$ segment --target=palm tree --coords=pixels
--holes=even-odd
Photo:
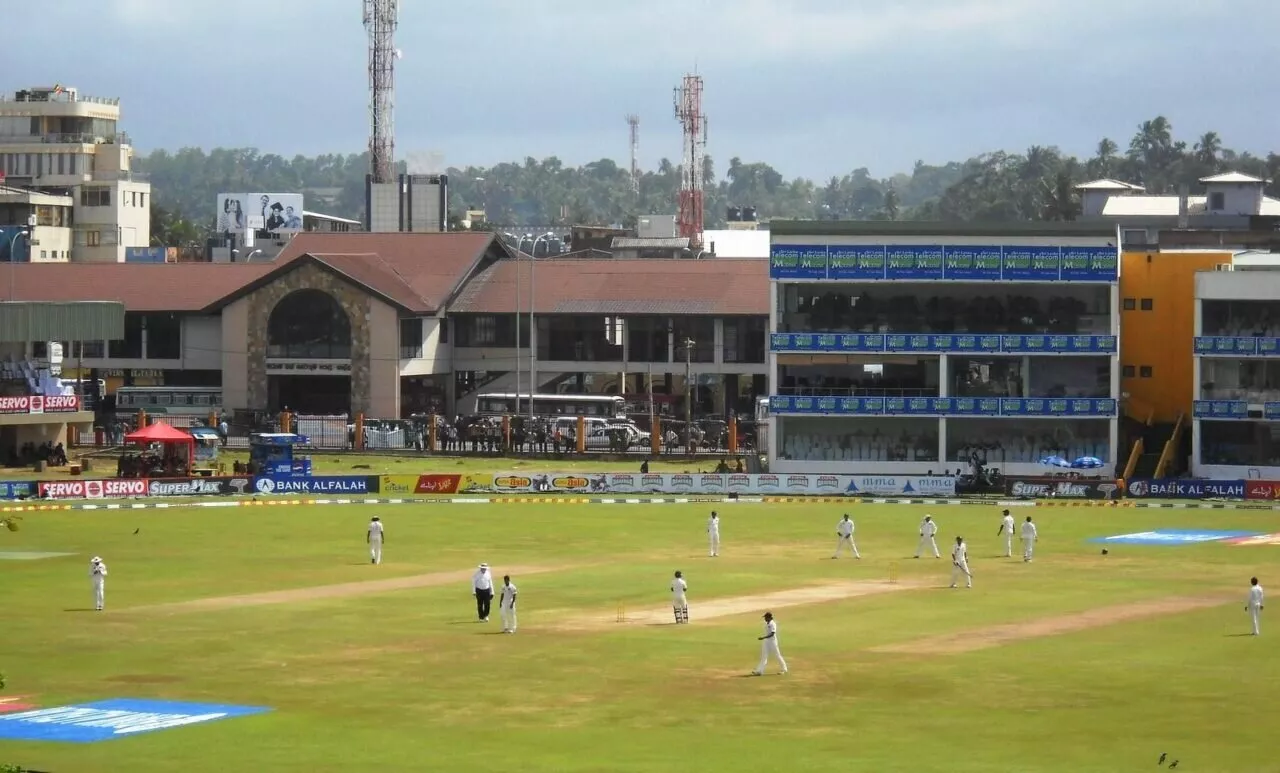
[[[1209,131],[1200,136],[1194,146],[1194,156],[1196,161],[1214,171],[1218,169],[1219,155],[1222,149],[1222,143],[1218,134],[1213,131]]]

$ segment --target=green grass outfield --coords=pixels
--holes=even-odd
[[[998,508],[852,504],[863,561],[830,559],[839,504],[560,505],[514,504],[332,505],[29,513],[18,532],[0,532],[0,551],[71,552],[73,557],[0,562],[0,667],[10,679],[5,695],[26,695],[43,707],[124,697],[270,706],[273,712],[85,745],[0,741],[0,760],[56,773],[267,771],[732,771],[999,771],[1106,772],[1150,769],[1163,751],[1188,771],[1275,771],[1273,718],[1280,713],[1280,615],[1264,621],[1264,637],[1250,638],[1243,602],[1251,573],[1280,593],[1280,546],[1111,547],[1106,558],[1089,538],[1165,527],[1280,532],[1280,515],[1269,511],[1100,508],[1017,508],[1038,520],[1042,537],[1034,564],[997,557]],[[520,633],[494,636],[499,622],[477,623],[466,577],[479,561],[520,569]],[[949,591],[949,561],[912,558],[918,520],[928,510],[941,522],[941,547],[959,531],[969,539],[976,588]],[[750,678],[767,595],[801,588],[832,600],[773,607],[791,674]],[[692,626],[654,625],[669,618],[667,585],[677,567],[689,579]],[[97,553],[108,561],[107,613],[92,614],[86,560]],[[368,565],[364,525],[376,512],[387,524],[384,565]],[[704,521],[711,506],[722,514],[722,558],[706,558]],[[228,596],[294,590],[256,605]],[[885,592],[891,562],[898,562],[899,583]],[[367,583],[408,577],[399,590]],[[160,607],[208,598],[204,607]],[[316,589],[336,583],[365,583],[336,591]],[[1161,615],[1133,604],[1163,603]],[[620,603],[631,622],[616,622]]]

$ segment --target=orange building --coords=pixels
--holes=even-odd
[[[1194,365],[1195,313],[1195,274],[1232,261],[1231,250],[1160,250],[1153,245],[1148,249],[1123,251],[1119,285],[1121,298],[1120,329],[1121,390],[1124,419],[1120,448],[1131,454],[1125,477],[1149,477],[1180,471],[1187,455],[1179,450],[1190,434],[1188,430],[1196,391]]]

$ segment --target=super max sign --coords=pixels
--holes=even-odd
[[[376,493],[378,489],[378,478],[367,476],[325,476],[321,477],[259,477],[254,480],[254,489],[260,494],[361,494]]]

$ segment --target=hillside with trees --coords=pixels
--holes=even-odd
[[[1124,147],[1109,138],[1100,139],[1091,158],[1076,158],[1051,145],[1033,146],[1020,153],[997,151],[937,166],[918,161],[911,171],[877,179],[864,167],[824,181],[785,177],[767,163],[732,158],[722,169],[709,157],[706,170],[708,227],[722,223],[727,206],[756,206],[761,219],[780,218],[861,220],[908,219],[969,221],[1072,220],[1080,211],[1073,187],[1084,181],[1105,177],[1143,184],[1151,193],[1175,193],[1185,183],[1196,193],[1199,178],[1229,169],[1268,179],[1268,195],[1280,196],[1280,154],[1259,155],[1228,149],[1215,131],[1190,141],[1177,139],[1167,118],[1158,117],[1142,122]],[[217,193],[238,191],[305,192],[307,209],[350,218],[362,218],[367,154],[284,157],[251,149],[184,149],[174,152],[158,150],[137,159],[137,168],[150,174],[154,192],[153,233],[170,246],[195,242],[212,227]],[[517,225],[634,223],[639,214],[674,213],[680,170],[666,158],[654,170],[644,171],[636,194],[626,168],[607,158],[573,168],[552,157],[480,167],[449,168],[451,213],[455,218],[469,209],[485,210],[490,222]]]

